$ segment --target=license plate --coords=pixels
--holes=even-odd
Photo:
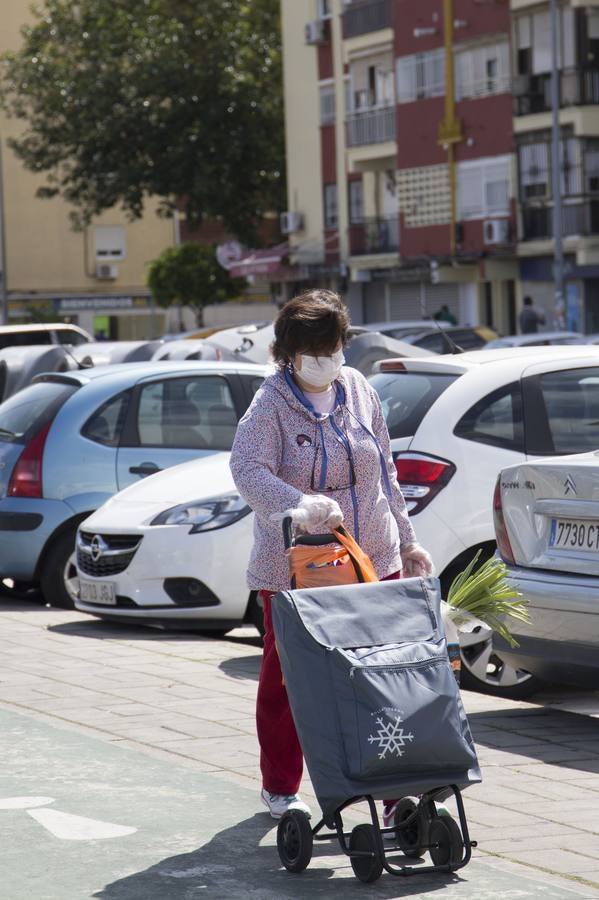
[[[115,606],[116,602],[115,585],[110,582],[89,582],[80,580],[79,587],[79,595],[82,602],[93,604],[108,605]]]
[[[595,521],[560,519],[551,519],[551,526],[549,540],[549,548],[559,550],[576,550],[581,552],[594,553],[599,552],[599,522]]]

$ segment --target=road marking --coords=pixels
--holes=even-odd
[[[31,809],[49,804],[55,802],[54,798],[44,797],[33,797],[20,796],[16,797],[0,798],[0,810],[19,809]]]
[[[115,838],[130,835],[136,832],[136,828],[70,814],[55,810],[41,809],[27,812],[29,815],[56,837],[63,840],[97,840]]]

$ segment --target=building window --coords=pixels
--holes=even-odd
[[[363,207],[363,184],[362,180],[353,180],[348,183],[349,205],[349,218],[350,224],[361,224],[364,218]]]
[[[337,229],[338,220],[337,184],[328,184],[324,186],[324,224],[326,230]]]
[[[495,216],[508,216],[510,212],[510,156],[500,156],[458,163],[458,195],[459,215],[461,220],[480,219]]]
[[[398,103],[404,103],[413,102],[419,99],[441,96],[445,93],[445,54],[443,48],[429,52],[402,57],[397,60],[397,89]]]
[[[548,137],[546,140],[521,144],[518,150],[520,186],[520,198],[523,203],[530,200],[551,198],[552,194],[551,179],[551,144]],[[565,137],[560,141],[560,174],[561,194],[567,198],[583,194],[582,175],[582,168],[580,160],[581,148],[579,140],[573,137]],[[593,178],[593,155],[587,152],[585,160],[587,184],[590,184],[589,177]]]
[[[331,0],[318,0],[318,19],[327,19],[331,18]]]
[[[100,261],[116,261],[124,259],[126,255],[126,235],[124,226],[96,226],[94,230],[95,242],[95,251],[96,259]]]
[[[321,83],[319,87],[320,103],[320,125],[328,125],[335,122],[336,107],[335,96],[335,89],[333,81],[325,83]]]
[[[520,16],[515,20],[515,39],[518,73],[531,75],[549,73],[552,68],[552,46],[550,14],[548,10],[541,10],[531,14]],[[576,63],[575,14],[571,7],[565,6],[560,9],[561,21],[559,31],[558,56],[558,67],[562,69],[575,67]]]
[[[505,41],[500,43],[464,50],[456,54],[456,100],[480,97],[508,92],[510,88],[510,68],[509,43]]]

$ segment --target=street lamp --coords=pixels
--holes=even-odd
[[[551,102],[552,112],[552,179],[553,213],[554,257],[553,269],[556,328],[564,328],[564,268],[562,222],[562,207],[560,165],[560,94],[559,71],[559,40],[561,32],[560,26],[559,11],[557,0],[550,0],[552,52]]]

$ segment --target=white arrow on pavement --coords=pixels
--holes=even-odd
[[[36,809],[27,813],[32,817],[52,834],[56,837],[63,840],[96,840],[114,838],[130,835],[136,832],[136,828],[65,813],[57,810],[45,809]]]
[[[44,797],[33,797],[19,796],[17,797],[0,798],[0,810],[19,809],[32,809],[38,807],[47,805],[54,802],[54,798]]]

